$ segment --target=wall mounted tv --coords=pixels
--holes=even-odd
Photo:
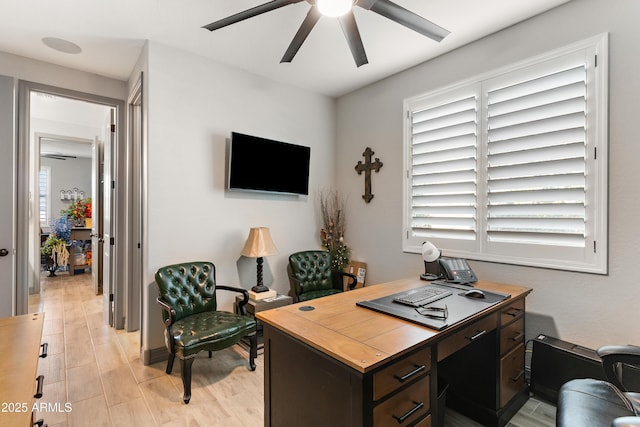
[[[232,132],[229,150],[228,177],[228,190],[267,192],[287,194],[308,195],[310,156],[310,147],[292,144],[244,134]]]

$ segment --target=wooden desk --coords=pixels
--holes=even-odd
[[[37,369],[41,345],[44,314],[40,313],[0,319],[0,335],[6,344],[0,354],[0,402],[2,406],[0,414],[0,427],[32,426],[32,408],[37,387],[36,386]]]
[[[528,398],[524,374],[524,300],[531,290],[523,287],[485,282],[477,283],[476,288],[511,294],[510,298],[440,332],[358,306],[357,301],[370,300],[424,285],[424,281],[414,278],[395,281],[257,313],[264,326],[265,355],[265,426],[276,427],[294,425],[317,426],[435,426],[439,415],[437,406],[438,380],[451,382],[447,397],[457,409],[486,425],[503,426]],[[310,311],[299,310],[304,306],[315,307]],[[463,356],[464,364],[456,360],[458,354]]]

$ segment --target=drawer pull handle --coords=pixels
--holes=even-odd
[[[398,381],[402,383],[403,382],[415,375],[426,369],[426,365],[415,365],[416,367],[415,369],[408,373],[402,376],[400,376],[394,375],[394,376]]]
[[[413,402],[415,406],[407,412],[404,414],[400,416],[392,415],[394,419],[396,419],[399,424],[403,423],[404,421],[410,417],[416,412],[423,408],[424,407],[424,403],[423,402],[419,402],[413,401]]]
[[[516,336],[512,338],[513,341],[517,341],[521,340],[524,335],[524,332],[522,331],[520,332],[516,335]]]
[[[482,331],[477,331],[476,334],[470,337],[466,337],[468,340],[473,341],[479,338],[487,333],[487,331],[485,330],[480,330]]]
[[[517,308],[513,308],[508,311],[505,312],[505,314],[513,317],[517,317],[522,311],[521,309]]]
[[[43,393],[44,375],[40,375],[36,378],[37,384],[37,388],[36,393],[34,396],[34,398],[39,399],[42,397]]]
[[[47,357],[48,347],[48,343],[44,342],[46,343],[41,344],[42,352],[39,356],[41,358],[45,358]]]
[[[525,372],[526,371],[522,370],[513,378],[512,379],[513,382],[516,382],[521,379]]]

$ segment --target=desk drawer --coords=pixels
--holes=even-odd
[[[428,372],[431,367],[431,348],[427,347],[406,357],[375,373],[373,380],[373,400],[375,401],[379,399],[419,376]]]
[[[497,318],[498,314],[494,313],[471,324],[458,332],[438,343],[437,355],[438,361],[440,361],[469,344],[476,339],[493,330],[497,327]]]
[[[426,414],[429,410],[429,392],[430,376],[426,376],[420,380],[404,390],[376,406],[373,411],[374,427],[392,427],[405,426],[415,421]]]
[[[511,322],[517,318],[522,317],[525,312],[525,301],[524,298],[512,301],[510,305],[501,310],[501,325],[505,325]]]
[[[431,427],[431,415],[429,415],[415,425],[415,427]]]
[[[503,326],[500,333],[500,354],[504,354],[513,348],[518,344],[523,342],[525,334],[525,321],[524,317],[520,317],[519,319],[512,323],[506,326]]]
[[[525,381],[524,368],[525,362],[524,353],[524,343],[522,343],[513,350],[502,358],[500,364],[500,408],[504,407],[511,399],[514,396],[526,386]]]

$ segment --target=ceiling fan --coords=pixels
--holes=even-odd
[[[311,4],[311,8],[294,37],[280,62],[291,62],[305,40],[315,25],[322,16],[337,17],[342,28],[353,57],[358,67],[368,63],[366,54],[353,12],[353,7],[357,6],[374,12],[428,37],[439,42],[451,32],[414,13],[388,0],[273,0],[269,2],[235,14],[202,27],[212,31],[285,6],[306,1]]]
[[[71,155],[65,155],[61,153],[57,152],[41,152],[41,157],[60,160],[75,159],[78,157]]]

